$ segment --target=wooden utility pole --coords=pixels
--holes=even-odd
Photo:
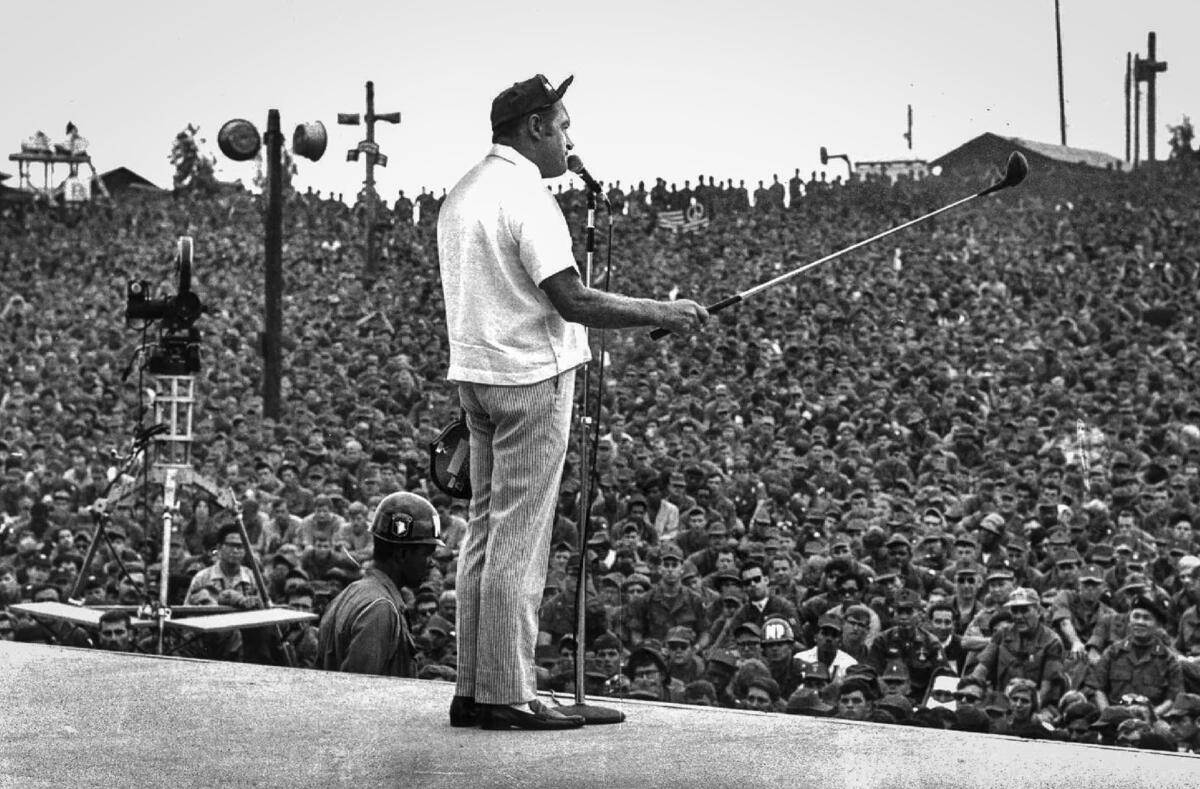
[[[278,421],[281,416],[282,345],[282,298],[283,284],[281,254],[282,224],[282,198],[281,157],[283,137],[280,127],[280,112],[275,109],[269,109],[268,126],[265,136],[268,185],[268,197],[265,221],[265,290],[263,352],[264,361],[263,376],[263,416]]]
[[[1131,160],[1131,98],[1132,76],[1132,54],[1127,52],[1124,85],[1125,111],[1125,160],[1128,164]]]
[[[365,175],[363,196],[367,203],[366,272],[370,277],[377,276],[379,269],[376,238],[378,220],[378,195],[375,188],[374,169],[376,165],[382,167],[386,166],[387,156],[381,153],[375,139],[375,122],[382,121],[396,124],[400,122],[400,112],[376,114],[374,104],[374,86],[372,81],[366,81],[366,112],[363,117],[367,130],[366,139],[359,142],[355,148],[348,150],[347,161],[357,161],[361,153],[365,162]],[[356,113],[338,113],[338,123],[344,125],[360,125],[360,116]]]
[[[1140,164],[1141,110],[1141,87],[1139,75],[1142,70],[1142,60],[1139,55],[1134,54],[1134,71],[1133,100],[1134,104],[1133,119],[1133,163],[1136,168]]]
[[[263,417],[279,420],[281,415],[282,348],[282,152],[284,143],[279,111],[271,108],[268,113],[268,127],[261,139],[255,125],[244,119],[232,119],[223,125],[218,135],[218,144],[224,154],[234,161],[243,162],[254,158],[260,151],[261,142],[266,144],[265,163],[267,182],[264,192],[266,207],[264,222],[264,315],[263,330],[259,338],[263,362]],[[318,121],[296,127],[293,139],[294,153],[317,162],[326,150],[327,137],[324,125]]]
[[[1156,33],[1152,31],[1148,33],[1147,52],[1147,58],[1135,60],[1135,78],[1137,82],[1147,82],[1147,114],[1146,123],[1147,145],[1147,160],[1152,162],[1156,160],[1155,146],[1156,140],[1156,80],[1157,74],[1167,71],[1167,63],[1158,61],[1156,57]]]
[[[1059,103],[1061,145],[1067,146],[1063,69],[1062,41],[1059,0],[1055,0],[1055,16],[1057,51],[1057,68]]]
[[[913,113],[912,104],[907,104],[907,129],[905,134],[903,135],[907,142],[907,147],[910,152],[913,147]]]

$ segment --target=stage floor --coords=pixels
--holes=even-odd
[[[451,728],[446,717],[453,685],[182,659],[118,655],[88,650],[0,642],[0,787],[455,787],[881,787],[1157,787],[1200,786],[1200,758],[1179,755],[1017,740],[993,736],[629,701],[598,701],[626,711],[626,723],[561,732],[490,731]]]

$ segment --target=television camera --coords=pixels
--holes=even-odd
[[[193,256],[193,239],[187,236],[179,237],[176,265],[179,289],[175,295],[159,299],[150,299],[150,283],[143,280],[130,281],[127,286],[127,301],[125,314],[126,320],[158,321],[160,326],[159,340],[150,351],[147,368],[152,375],[183,376],[200,372],[200,333],[193,325],[206,309],[199,296],[191,288],[191,279]]]

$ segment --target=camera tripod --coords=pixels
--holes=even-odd
[[[153,483],[162,485],[162,515],[158,598],[140,606],[116,606],[131,613],[134,626],[154,625],[156,632],[156,652],[162,655],[167,625],[205,632],[284,624],[315,619],[315,614],[271,608],[269,591],[249,538],[235,493],[198,473],[192,468],[192,453],[195,398],[195,372],[199,371],[199,334],[191,325],[204,309],[190,287],[193,243],[189,236],[178,239],[179,296],[159,301],[147,301],[145,283],[131,283],[126,316],[163,321],[161,338],[151,351],[147,366],[154,379],[154,423],[148,428],[136,430],[132,451],[106,491],[91,508],[97,522],[83,562],[84,571],[93,563],[101,540],[109,541],[105,530],[114,509],[141,486]],[[211,606],[169,607],[170,540],[179,516],[178,492],[181,485],[192,485],[211,495],[218,505],[232,512],[245,546],[250,569],[265,609],[214,613]],[[67,603],[32,603],[13,606],[23,612],[96,627],[103,610],[85,607],[81,594],[86,572],[78,574]],[[122,473],[140,464],[142,477]],[[173,620],[172,614],[208,614]],[[113,556],[124,573],[129,575],[120,556]]]

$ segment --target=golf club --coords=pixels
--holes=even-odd
[[[983,190],[854,244],[841,250],[782,274],[770,280],[728,297],[707,307],[708,313],[715,313],[740,302],[761,291],[784,282],[810,269],[944,212],[952,209],[970,201],[1019,184],[1026,178],[1029,168],[1026,158],[1019,152],[1014,151],[1009,155],[1004,175],[1000,180]],[[659,339],[671,333],[669,329],[657,328],[650,333],[652,339]]]

